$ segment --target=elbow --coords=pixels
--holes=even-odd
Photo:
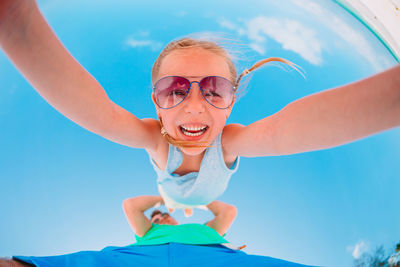
[[[140,230],[134,229],[135,234],[139,237],[143,237],[146,233],[146,232]]]
[[[131,202],[130,200],[132,199],[128,198],[130,199],[125,199],[122,204],[122,205],[123,210],[126,214],[127,212],[130,208]]]
[[[129,199],[125,199],[123,202],[123,204],[122,204],[124,209],[128,208],[132,203],[132,198],[127,198]]]
[[[123,209],[125,212],[131,210],[135,207],[136,199],[137,198],[129,198],[124,200],[122,205]]]
[[[237,215],[238,212],[236,207],[233,205],[229,205],[226,212],[226,216],[230,217],[229,218],[233,220]]]

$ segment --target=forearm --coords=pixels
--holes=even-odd
[[[4,0],[1,4],[0,24],[1,28],[0,35],[0,46],[15,65],[40,95],[59,111],[69,118],[87,129],[100,133],[107,130],[107,125],[104,121],[112,122],[113,107],[106,93],[100,85],[69,53],[63,46],[41,14],[34,0],[18,0],[13,4],[8,4],[9,0]]]
[[[228,229],[229,229],[235,218],[237,214],[237,210],[235,206],[219,201],[214,201],[207,205],[207,206],[210,211],[215,215],[214,219],[208,222],[207,223],[206,225],[212,228],[218,232],[221,235],[225,234]]]
[[[143,196],[140,196],[132,198],[125,200],[124,205],[126,204],[129,205],[131,211],[140,212],[144,212],[149,209],[159,204],[163,204],[163,200],[160,196],[156,196],[147,195]]]
[[[130,198],[124,201],[123,206],[124,211],[128,221],[131,227],[135,233],[139,236],[143,236],[151,227],[151,222],[144,214],[145,211],[159,203],[163,203],[161,196],[140,196],[138,197]]]
[[[290,154],[333,147],[353,141],[400,125],[400,65],[395,68],[352,84],[329,90],[303,98],[292,103],[276,114],[277,118],[276,134],[277,150],[279,154]]]

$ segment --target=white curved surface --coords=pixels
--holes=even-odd
[[[399,60],[400,56],[400,0],[338,0],[338,2],[346,7],[363,21],[384,40]]]

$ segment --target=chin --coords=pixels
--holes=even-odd
[[[206,147],[180,147],[179,149],[184,153],[187,155],[192,156],[196,156],[202,154],[206,149]]]

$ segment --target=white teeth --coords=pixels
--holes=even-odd
[[[181,126],[184,130],[191,131],[200,131],[204,130],[207,126],[197,127],[189,127]]]
[[[181,126],[182,133],[188,136],[199,136],[204,133],[207,127],[208,126],[196,127],[187,127]],[[196,131],[194,134],[193,131]],[[190,131],[192,132],[189,132]]]
[[[183,132],[184,134],[188,136],[198,136],[202,134],[203,132],[202,131],[197,133],[192,133],[184,131]]]

